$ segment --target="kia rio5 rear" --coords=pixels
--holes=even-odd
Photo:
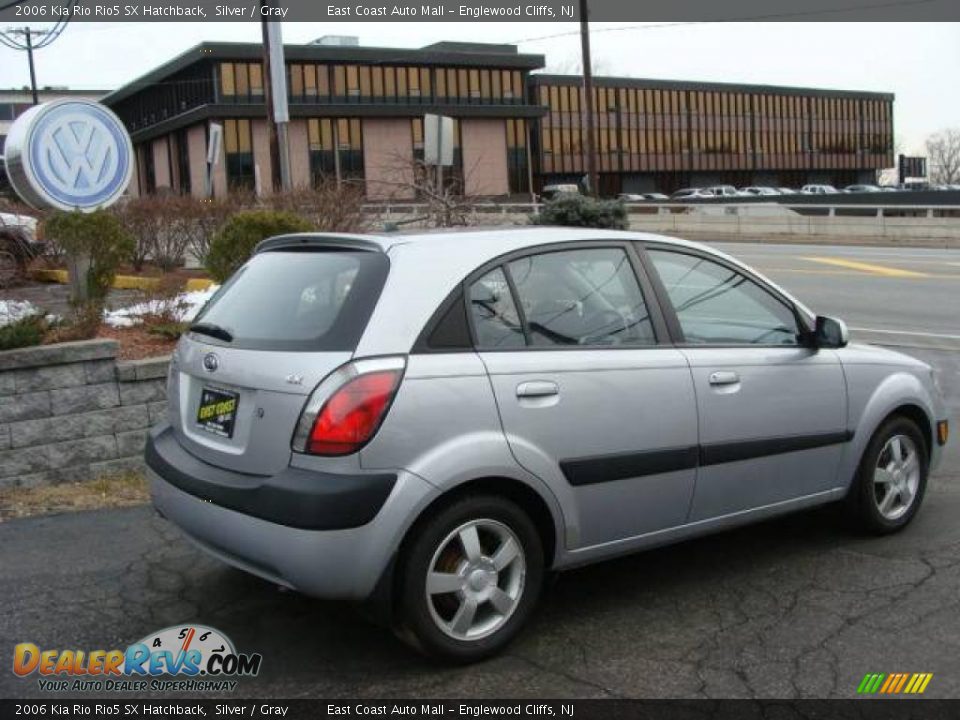
[[[848,344],[842,321],[816,316],[782,290],[731,258],[698,244],[650,235],[556,227],[438,234],[369,236],[296,235],[266,240],[202,311],[176,350],[170,366],[168,418],[151,431],[146,453],[155,507],[201,548],[236,567],[309,595],[365,602],[390,622],[402,638],[429,654],[470,662],[496,652],[515,636],[533,610],[547,573],[828,502],[843,501],[851,519],[870,532],[898,531],[914,517],[948,434],[947,418],[931,368],[890,350]]]

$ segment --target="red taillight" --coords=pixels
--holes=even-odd
[[[308,453],[323,455],[346,455],[357,451],[372,437],[381,423],[390,405],[402,374],[400,370],[388,370],[368,373],[354,378],[337,390],[326,402],[314,422],[306,447]]]

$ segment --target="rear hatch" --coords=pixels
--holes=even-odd
[[[273,475],[289,465],[291,454],[291,439],[308,395],[328,373],[350,360],[383,287],[389,264],[386,255],[378,250],[341,249],[320,244],[291,250],[273,250],[257,254],[230,278],[194,321],[190,332],[181,339],[171,371],[169,392],[170,414],[176,436],[185,449],[206,462],[229,470],[258,475]]]

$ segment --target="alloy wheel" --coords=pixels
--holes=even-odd
[[[886,520],[897,520],[909,511],[916,498],[920,482],[921,466],[917,447],[913,439],[906,435],[898,434],[888,439],[879,455],[873,477],[874,483],[874,498],[880,513]]]
[[[456,640],[471,641],[487,637],[502,628],[518,607],[525,585],[526,561],[523,548],[516,534],[506,524],[490,519],[475,519],[462,524],[447,535],[434,552],[430,563],[425,585],[427,604],[433,621],[442,632]]]

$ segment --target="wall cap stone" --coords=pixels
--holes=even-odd
[[[117,341],[110,339],[94,339],[88,340],[37,346],[4,351],[0,351],[0,371],[55,365],[102,359],[112,359],[117,356],[119,348]]]
[[[171,355],[166,355],[136,360],[118,362],[116,367],[117,379],[122,382],[128,382],[161,378],[166,377]]]

